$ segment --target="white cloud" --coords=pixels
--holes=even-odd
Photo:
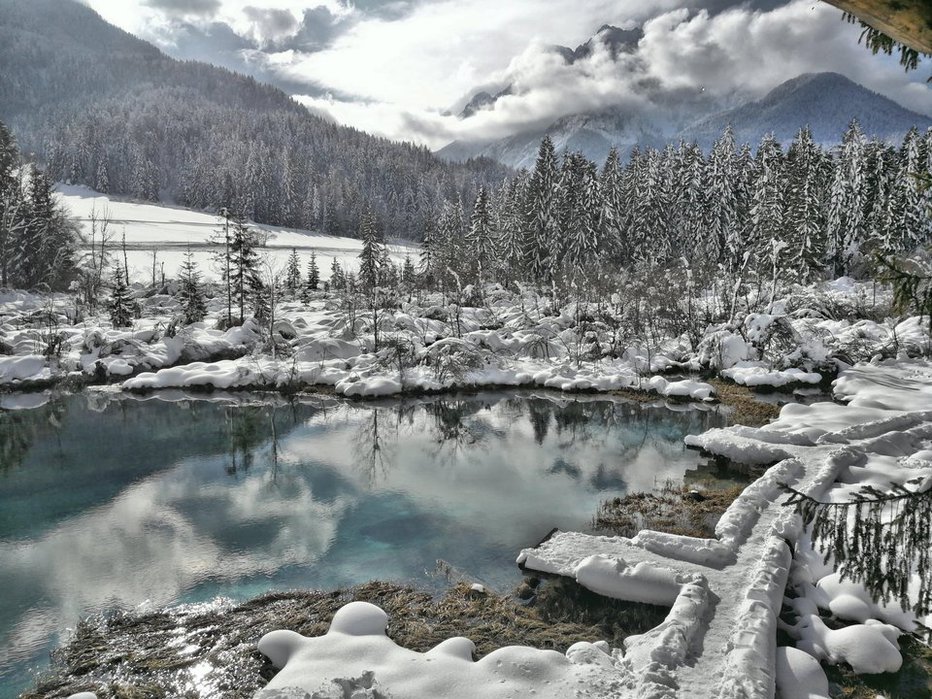
[[[342,122],[394,138],[415,138],[436,148],[454,139],[497,138],[529,128],[540,127],[566,115],[613,106],[635,105],[648,115],[661,109],[647,102],[645,78],[667,90],[685,90],[726,99],[731,96],[758,97],[785,81],[805,72],[836,71],[919,112],[932,114],[932,91],[914,74],[908,75],[891,59],[872,55],[857,43],[859,28],[841,21],[841,13],[824,3],[798,0],[769,11],[739,7],[716,14],[682,8],[657,14],[645,24],[645,35],[636,54],[613,62],[605,50],[569,66],[545,44],[576,34],[575,46],[594,21],[548,16],[548,22],[521,27],[524,34],[506,38],[496,30],[466,29],[462,32],[476,57],[464,57],[461,42],[453,41],[439,60],[425,61],[424,56],[437,51],[447,35],[440,16],[428,15],[392,23],[363,24],[327,52],[298,61],[288,70],[291,75],[334,75],[327,83],[368,98],[363,104],[301,98],[308,104]],[[484,85],[512,85],[514,94],[501,98],[494,107],[464,121],[443,112],[444,108],[468,91]],[[399,37],[388,51],[381,50],[388,25],[404,25],[411,31],[436,30],[412,43]],[[525,50],[505,64],[505,52],[524,40]],[[479,12],[485,0],[468,0],[469,13]],[[467,16],[455,13],[443,16],[453,23],[467,22]],[[501,19],[500,25],[512,27],[514,15]],[[535,35],[549,29],[546,41]]]
[[[303,83],[331,91],[337,97],[299,96],[300,101],[337,121],[395,139],[412,139],[436,148],[454,139],[491,139],[546,125],[569,114],[627,104],[641,107],[643,117],[663,118],[662,110],[648,102],[650,86],[720,97],[759,97],[782,82],[805,72],[836,71],[917,111],[932,114],[932,92],[917,73],[906,75],[893,58],[872,55],[858,44],[859,27],[841,21],[841,12],[823,2],[796,0],[774,8],[779,0],[756,0],[723,10],[734,0],[589,0],[583,3],[567,0],[426,0],[385,11],[386,4],[355,4],[334,0],[315,0],[315,4],[346,21],[324,50],[306,54],[285,42],[286,51],[250,51],[248,59],[289,84]],[[605,51],[569,66],[547,47],[556,43],[576,47],[604,23],[620,26],[644,23],[645,35],[636,54],[613,62]],[[213,20],[225,22],[243,37],[268,39],[247,7],[253,5],[302,18],[305,0],[223,0]],[[167,16],[141,4],[147,0],[86,0],[109,20],[129,29],[134,22],[142,36],[160,35],[165,46]],[[511,84],[513,93],[466,121],[452,115],[479,88],[498,89]]]

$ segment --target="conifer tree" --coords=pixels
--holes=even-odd
[[[304,283],[304,287],[307,292],[316,291],[318,286],[320,286],[320,270],[317,266],[317,254],[311,249],[311,258],[307,264],[307,277]]]
[[[836,163],[835,174],[830,191],[827,218],[827,261],[836,277],[848,274],[853,260],[859,254],[859,247],[865,237],[866,179],[865,164],[865,140],[857,121],[853,120],[843,136],[839,154]]]
[[[799,130],[788,150],[786,167],[785,224],[788,248],[787,263],[787,273],[796,281],[806,283],[821,265],[825,249],[825,210],[830,164],[824,152],[813,140],[810,130],[806,127]]]
[[[450,281],[450,274],[462,268],[462,263],[464,256],[464,225],[462,205],[458,202],[445,204],[440,213],[436,228],[438,281],[442,289],[446,290]]]
[[[292,248],[288,261],[285,280],[285,285],[287,289],[293,296],[301,286],[301,277],[300,264],[296,249]]]
[[[754,163],[753,185],[751,190],[750,211],[750,237],[746,242],[746,250],[756,257],[758,263],[763,264],[768,260],[768,254],[775,242],[784,247],[783,195],[784,183],[783,152],[772,134],[766,134],[761,141]]]
[[[615,256],[621,240],[625,208],[620,167],[620,159],[617,149],[613,146],[610,150],[603,167],[600,178],[600,185],[602,205],[600,212],[599,228],[602,234],[607,255]]]
[[[133,319],[135,303],[130,293],[126,282],[124,278],[122,267],[118,264],[115,271],[113,286],[109,308],[110,318],[111,322],[114,327],[131,327]]]
[[[713,266],[725,262],[729,243],[736,238],[737,217],[736,166],[737,155],[733,129],[729,124],[720,138],[714,142],[707,164],[707,200],[703,208],[705,235],[702,247]]]
[[[466,245],[468,252],[468,262],[476,280],[482,281],[495,253],[495,232],[489,196],[485,188],[481,185],[478,191],[470,221],[470,226],[466,236]]]
[[[414,264],[409,254],[406,254],[404,260],[401,272],[401,282],[409,289],[416,283],[417,273]]]
[[[520,278],[524,271],[524,237],[523,232],[524,210],[523,199],[526,179],[519,174],[504,185],[500,194],[498,207],[499,232],[498,247],[500,251],[500,272],[508,277],[501,280],[507,283],[512,278]]]
[[[344,290],[347,286],[347,278],[337,258],[333,258],[331,265],[331,276],[329,282],[330,288],[333,290]]]
[[[259,258],[256,250],[257,242],[255,235],[243,219],[237,217],[232,228],[230,247],[231,287],[234,304],[238,307],[240,325],[244,322],[246,308],[250,301],[255,299],[256,295],[261,291],[262,283],[259,277]]]
[[[371,290],[380,284],[380,278],[386,251],[378,230],[375,219],[371,211],[367,209],[363,216],[360,226],[359,236],[363,243],[361,252],[358,256],[360,260],[359,281],[365,289]]]
[[[201,283],[201,275],[190,249],[187,252],[179,274],[180,288],[178,294],[178,299],[181,306],[182,322],[186,325],[201,321],[206,317],[207,311],[206,298]]]
[[[425,286],[430,287],[434,284],[438,277],[438,252],[437,248],[438,242],[436,228],[436,222],[433,216],[428,216],[425,221],[424,228],[422,234],[421,251],[419,257],[418,267]]]
[[[526,236],[524,246],[528,273],[532,281],[539,283],[550,281],[552,267],[551,250],[556,241],[557,227],[557,168],[555,151],[553,143],[549,136],[545,136],[540,146],[536,162],[529,181],[526,202]]]

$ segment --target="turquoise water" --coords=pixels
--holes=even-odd
[[[14,697],[47,662],[50,648],[84,616],[116,609],[142,609],[225,596],[241,600],[273,589],[342,587],[374,579],[387,579],[440,589],[452,573],[506,592],[521,578],[513,560],[521,548],[534,545],[554,527],[585,529],[604,496],[653,488],[697,465],[699,457],[683,448],[682,437],[724,423],[716,412],[542,394],[476,396],[360,404],[320,398],[293,403],[247,396],[193,400],[177,394],[141,400],[101,392],[56,398],[35,409],[0,412],[0,697]]]

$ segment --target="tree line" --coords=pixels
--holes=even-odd
[[[576,286],[591,278],[618,271],[686,269],[697,282],[756,275],[784,283],[807,282],[828,276],[869,274],[874,256],[908,253],[932,240],[932,224],[926,212],[932,199],[922,180],[932,172],[932,132],[909,131],[897,147],[867,137],[853,121],[836,148],[828,150],[816,143],[807,128],[802,128],[786,149],[768,134],[754,152],[748,144],[738,145],[729,126],[706,154],[696,145],[684,142],[661,149],[634,149],[626,164],[613,149],[601,168],[578,153],[565,153],[560,160],[549,137],[542,141],[534,168],[508,179],[496,190],[480,187],[468,216],[461,200],[449,200],[425,226],[421,267],[426,284],[448,289],[461,282],[522,280],[544,285]]]

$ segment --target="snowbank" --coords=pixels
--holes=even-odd
[[[325,636],[309,639],[291,631],[273,631],[259,640],[259,648],[280,670],[264,690],[257,694],[257,699],[312,696],[320,698],[394,696],[409,699],[464,699],[531,696],[558,699],[576,695],[584,687],[589,696],[613,696],[623,683],[616,669],[616,662],[604,644],[576,643],[566,654],[517,646],[503,647],[476,661],[472,658],[476,647],[467,638],[451,638],[423,654],[399,647],[386,635],[387,615],[376,606],[363,602],[353,602],[337,611]]]

